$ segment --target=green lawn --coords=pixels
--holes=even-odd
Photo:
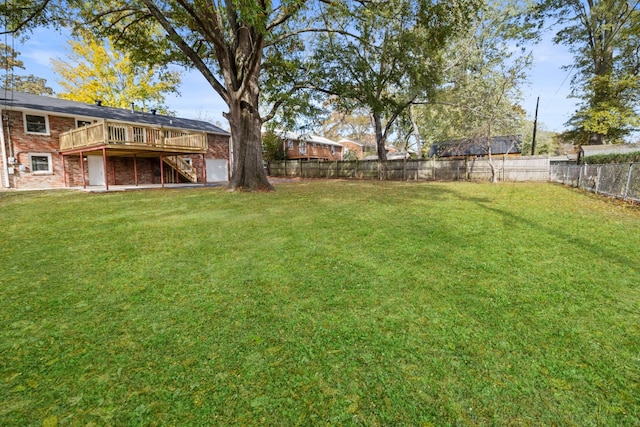
[[[61,191],[0,194],[0,424],[4,426],[167,425],[364,425],[368,426],[473,425],[640,425],[640,209],[559,186],[542,184],[402,183],[316,181],[279,185],[276,193],[233,194],[217,188],[94,194]]]

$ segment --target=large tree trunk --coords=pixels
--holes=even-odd
[[[233,147],[233,169],[229,189],[233,191],[239,190],[244,191],[262,191],[275,189],[269,182],[263,165],[261,131],[261,119],[256,108],[244,101],[239,100],[231,103],[228,117],[231,129],[231,135]]]
[[[382,120],[379,114],[374,113],[373,116],[375,132],[377,152],[378,162],[378,179],[382,180],[386,179],[387,160],[386,153],[385,140],[385,136],[382,130]]]
[[[230,70],[226,70],[225,80],[228,88],[228,97],[229,113],[227,117],[230,123],[233,148],[233,169],[229,189],[233,191],[257,191],[274,190],[273,186],[269,183],[263,162],[262,138],[261,133],[262,121],[259,111],[259,96],[260,92],[259,81],[261,55],[261,46],[257,48],[253,45],[253,39],[250,31],[245,28],[238,35],[239,41],[231,62],[235,63],[237,75],[233,75]]]

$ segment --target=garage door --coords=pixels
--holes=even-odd
[[[223,159],[206,159],[206,174],[207,182],[211,182],[228,181],[228,175],[227,160]]]

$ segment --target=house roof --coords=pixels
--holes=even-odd
[[[470,138],[468,139],[461,139],[441,142],[432,144],[430,151],[430,156],[448,157],[457,156],[480,156],[487,155],[487,151],[484,145],[476,140]],[[522,143],[520,136],[515,136],[498,136],[491,138],[491,154],[512,154],[521,153]]]
[[[569,153],[568,154],[553,156],[549,157],[550,162],[574,162],[577,160],[578,154]]]
[[[326,138],[317,135],[309,134],[298,134],[288,131],[276,131],[276,134],[285,139],[300,141],[311,143],[315,143],[320,144],[336,146],[342,147],[342,144]]]
[[[581,146],[580,150],[581,156],[586,157],[598,155],[615,154],[621,154],[635,152],[640,152],[640,144],[615,144],[613,145],[597,145]]]
[[[341,144],[345,143],[349,143],[354,144],[360,146],[364,148],[375,148],[377,144],[373,144],[364,142],[357,142],[347,138],[343,138],[337,142]]]
[[[203,121],[162,115],[111,107],[66,100],[46,96],[42,96],[0,89],[0,108],[15,110],[34,110],[60,114],[68,116],[113,120],[156,126],[160,126],[225,135],[229,135],[228,132],[210,123]]]

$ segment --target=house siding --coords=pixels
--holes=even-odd
[[[300,141],[293,141],[293,148],[289,149],[288,140],[285,144],[286,149],[286,157],[289,159],[316,159],[333,161],[342,159],[342,151],[343,147],[339,146],[334,146],[334,153],[331,153],[331,146],[319,143],[316,143],[308,141],[304,142],[306,145],[306,150],[303,152],[300,151]]]
[[[358,159],[362,159],[363,157],[363,148],[361,145],[351,141],[345,140],[340,141],[340,143],[347,149],[351,152],[355,153],[355,154]]]

